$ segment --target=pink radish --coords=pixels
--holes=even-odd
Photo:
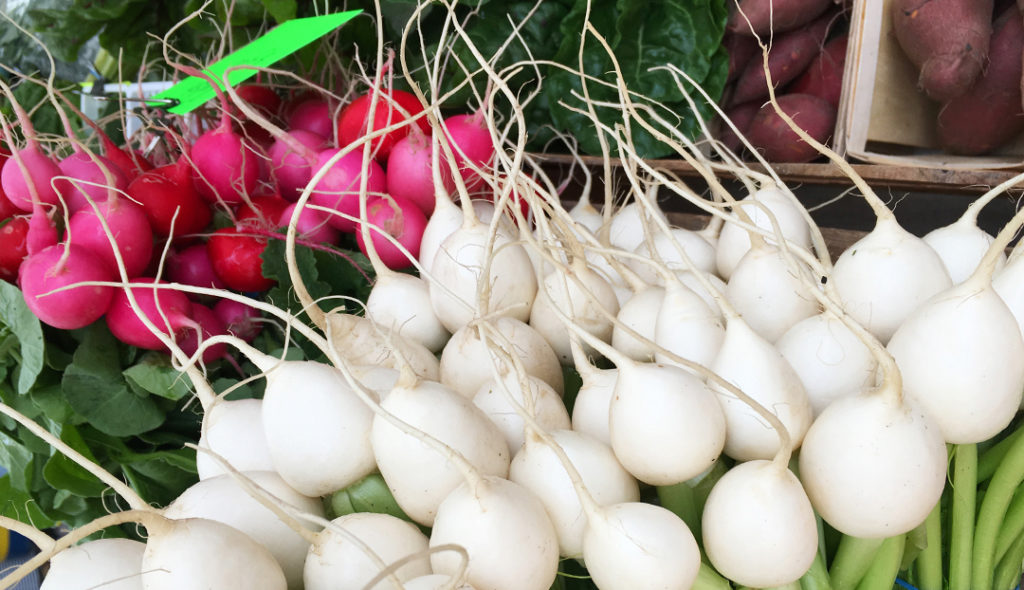
[[[61,174],[60,168],[52,158],[44,153],[34,137],[34,131],[29,116],[16,100],[10,88],[0,80],[0,87],[7,96],[27,140],[26,148],[14,149],[15,142],[8,123],[5,118],[0,118],[0,126],[3,130],[5,141],[12,151],[0,170],[0,186],[10,202],[23,211],[31,211],[35,202],[54,206],[60,201],[58,194],[51,184],[52,180]]]
[[[129,184],[127,191],[131,198],[143,206],[155,235],[159,237],[168,237],[173,232],[175,236],[189,235],[204,230],[213,217],[209,206],[197,193],[189,176],[188,160],[181,157],[176,163],[162,166],[139,176]]]
[[[300,130],[315,134],[321,137],[330,138],[334,136],[334,120],[332,115],[333,107],[326,101],[318,99],[309,99],[301,102],[293,107],[287,118],[287,126],[291,131]]]
[[[168,258],[166,273],[170,281],[188,285],[221,289],[226,287],[222,280],[216,275],[205,244],[196,244],[176,252],[172,252]]]
[[[58,165],[63,175],[70,178],[56,178],[54,184],[69,211],[73,213],[89,207],[90,201],[97,203],[105,201],[112,192],[111,188],[121,192],[127,188],[129,181],[127,175],[108,158],[83,151],[77,151],[62,160]],[[113,184],[109,184],[108,175],[113,180]]]
[[[69,224],[69,239],[78,245],[88,249],[115,270],[118,266],[110,239],[115,241],[128,277],[132,278],[140,275],[146,270],[151,258],[153,246],[153,233],[145,212],[141,206],[127,199],[114,196],[96,205],[79,210],[71,216]],[[109,238],[104,227],[104,222],[111,233]]]
[[[387,190],[390,195],[407,199],[414,203],[428,216],[433,212],[436,200],[431,157],[431,139],[415,127],[406,137],[398,141],[391,150],[387,162]]]
[[[50,291],[84,281],[109,281],[115,279],[113,270],[97,257],[86,249],[71,244],[57,244],[29,256],[23,261],[19,273],[19,282],[29,309],[45,323],[54,327],[68,330],[84,327],[99,319],[106,312],[114,293],[113,288],[101,286],[80,286],[47,295]]]
[[[335,210],[347,216],[331,215],[330,224],[343,231],[349,232],[354,231],[359,213],[359,192],[363,171],[363,160],[361,152],[348,152],[336,161],[317,184],[310,198],[312,204]],[[372,160],[366,163],[366,189],[369,194],[383,194],[386,189],[386,179],[384,171],[377,163]],[[315,165],[316,171],[324,168],[332,158],[342,150],[332,148],[320,152]]]
[[[423,111],[423,105],[415,95],[401,90],[389,89],[383,92],[373,91],[358,97],[343,109],[339,117],[338,128],[338,145],[344,146],[354,143],[367,134],[404,121],[411,115],[415,115]],[[407,135],[414,126],[410,124],[397,128],[390,132],[373,140],[371,150],[377,159],[385,161],[395,143]],[[424,133],[430,129],[426,118],[420,118],[417,124]],[[369,123],[371,104],[374,108],[372,129]]]
[[[428,219],[416,205],[404,199],[393,197],[384,197],[371,199],[366,206],[368,227],[374,247],[385,265],[395,270],[409,267],[419,254],[419,247]],[[356,237],[361,250],[366,253],[364,232],[357,232]],[[392,242],[392,238],[399,243],[401,248]]]
[[[482,181],[474,168],[484,168],[494,156],[496,149],[485,120],[483,110],[476,113],[451,116],[444,120],[444,127],[451,146],[455,163],[467,190],[471,191],[478,187]],[[446,184],[450,182],[451,170],[445,169]]]
[[[186,331],[177,343],[185,353],[190,356],[195,354],[204,340],[213,336],[228,334],[225,323],[209,308],[194,301],[191,305],[191,316],[195,324],[192,330]],[[222,358],[228,354],[227,343],[220,342],[206,348],[201,356],[204,363],[209,363]]]
[[[194,184],[198,192],[209,201],[236,204],[244,201],[246,197],[253,193],[259,179],[259,157],[231,128],[230,120],[226,116],[220,127],[202,134],[192,146],[191,155],[195,172]]]
[[[291,138],[309,150],[298,150],[287,140],[276,139],[268,151],[271,161],[271,172],[277,183],[281,196],[289,201],[295,201],[312,176],[312,167],[316,161],[316,154],[327,147],[327,141],[324,137],[303,129],[294,129],[288,132]]]
[[[322,211],[307,207],[302,210],[298,219],[296,229],[298,237],[311,242],[335,244],[339,242],[340,232],[329,222],[331,215]],[[278,226],[286,226],[290,221],[296,205],[291,203],[281,214]]]
[[[149,320],[166,334],[179,335],[186,327],[195,327],[195,322],[190,319],[191,304],[184,293],[170,289],[153,287],[153,278],[140,278],[133,281],[130,288],[141,310]],[[120,289],[114,295],[106,315],[107,325],[113,335],[121,341],[140,348],[155,350],[164,350],[165,346],[160,338],[152,332],[132,308],[125,289]]]
[[[228,332],[246,342],[251,342],[260,331],[261,326],[258,320],[260,315],[257,310],[243,303],[228,299],[223,299],[213,306],[213,311],[224,323]]]

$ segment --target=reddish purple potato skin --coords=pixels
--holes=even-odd
[[[834,4],[833,0],[739,0],[738,9],[733,9],[727,24],[727,29],[735,33],[749,35],[754,34],[764,37],[772,33],[776,34],[793,30],[810,22],[822,14]]]
[[[733,106],[727,109],[725,113],[739,131],[739,132],[745,136],[749,128],[750,124],[762,106],[760,101],[754,101]],[[729,149],[737,154],[743,147],[739,137],[728,125],[722,123],[719,135],[719,140]]]
[[[1024,109],[1021,85],[1024,69],[1021,64],[1024,53],[1024,19],[1016,5],[1012,5],[997,19],[990,47],[988,68],[967,92],[945,104],[938,117],[938,131],[942,148],[949,152],[964,155],[981,155],[992,151],[1024,132]]]
[[[895,0],[891,5],[894,33],[903,51],[919,71],[918,86],[931,98],[940,102],[946,102],[966,92],[986,67],[992,30],[993,0]]]
[[[768,67],[772,82],[776,88],[780,88],[800,76],[822,51],[822,47],[833,19],[831,15],[827,15],[798,30],[777,37],[771,48],[768,58]],[[748,63],[736,81],[731,104],[737,104],[767,98],[769,94],[763,60],[755,56]]]
[[[749,141],[770,163],[796,163],[809,162],[819,157],[820,153],[812,146],[803,141],[778,114],[773,106],[769,103],[761,108],[751,122],[746,134]],[[790,116],[798,126],[819,143],[826,143],[833,133],[837,115],[836,108],[828,102],[818,97],[807,94],[788,94],[777,97],[781,110]]]

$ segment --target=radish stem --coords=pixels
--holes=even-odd
[[[854,590],[865,575],[883,544],[884,539],[867,539],[844,535],[840,541],[837,551],[833,559],[829,572],[835,590]]]
[[[996,540],[999,529],[1013,495],[1024,480],[1024,437],[1017,437],[993,475],[979,508],[974,541],[971,590],[992,590]]]
[[[905,545],[906,535],[904,534],[883,539],[865,575],[857,586],[857,590],[891,590],[900,571]]]
[[[953,451],[952,502],[952,512],[950,538],[949,590],[969,590],[971,586],[971,561],[974,533],[977,487],[978,457],[976,444],[962,444],[956,446]]]
[[[926,546],[917,557],[914,563],[917,575],[917,583],[920,590],[943,590],[943,584],[942,505],[940,501],[934,508],[925,521]]]

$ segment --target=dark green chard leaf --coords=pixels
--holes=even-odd
[[[58,489],[66,490],[76,495],[88,497],[100,497],[108,487],[94,476],[72,460],[60,453],[55,452],[45,464],[43,471],[43,476],[50,485]],[[60,430],[60,439],[91,461],[96,462],[96,458],[82,437],[78,429],[70,425],[64,425]]]
[[[122,372],[130,387],[141,396],[150,394],[176,401],[182,399],[191,393],[191,387],[187,377],[171,365],[169,356],[164,354],[152,352],[144,355],[140,362],[126,369]]]
[[[25,393],[31,388],[43,368],[44,360],[44,341],[41,323],[28,308],[21,292],[16,286],[0,280],[0,321],[5,329],[17,339],[20,354],[16,360],[18,369],[17,387],[18,393]]]

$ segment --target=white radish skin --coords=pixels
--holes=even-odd
[[[443,349],[440,359],[440,381],[468,398],[473,396],[483,384],[493,377],[491,347],[496,347],[517,357],[527,374],[540,378],[562,395],[564,391],[564,381],[561,365],[555,352],[541,334],[525,322],[510,317],[500,317],[490,320],[490,325],[501,335],[482,340],[479,328],[473,325],[466,326],[455,333]]]
[[[667,217],[655,204],[653,209],[634,201],[623,206],[613,214],[609,225],[608,238],[610,245],[628,252],[634,252],[642,242],[649,226],[653,227],[656,223],[655,218],[668,225]],[[653,199],[649,200],[653,203]]]
[[[718,572],[737,584],[759,588],[782,586],[795,582],[808,571],[818,549],[817,523],[813,508],[798,478],[785,466],[766,460],[755,460],[733,466],[713,487],[707,499],[702,517],[703,546],[711,563]]]
[[[836,261],[830,280],[833,284],[846,312],[865,327],[884,344],[907,317],[930,297],[952,286],[952,282],[940,257],[927,243],[903,229],[892,216],[879,219],[874,229],[846,250]]]
[[[995,273],[992,280],[992,286],[1004,301],[1015,316],[1020,330],[1024,335],[1024,256],[1014,255],[1003,268]]]
[[[51,559],[49,569],[38,590],[89,590],[100,587],[104,590],[142,590],[141,564],[146,545],[138,541],[121,538],[103,538],[85,542],[62,551]]]
[[[993,236],[981,229],[973,218],[964,215],[952,224],[931,231],[921,238],[940,256],[954,285],[962,283],[972,274],[994,240]],[[996,268],[1003,268],[1006,262],[1006,255],[1001,255]]]
[[[538,378],[527,375],[521,379],[513,372],[506,372],[497,379],[492,379],[481,387],[473,397],[472,402],[490,418],[502,432],[513,456],[525,442],[525,422],[511,402],[521,405],[537,424],[546,431],[558,429],[567,429],[571,427],[571,419],[561,397],[554,389]],[[525,393],[523,379],[527,387]]]
[[[800,321],[786,332],[776,343],[776,347],[801,379],[815,416],[821,413],[827,405],[839,397],[863,391],[874,385],[877,363],[869,348],[831,312],[823,312]]]
[[[768,187],[757,191],[752,195],[739,201],[739,206],[756,226],[770,232],[774,230],[768,215],[762,207],[750,202],[752,200],[768,209],[775,218],[783,237],[789,242],[790,247],[810,249],[811,245],[810,229],[804,217],[791,198],[776,187]],[[747,230],[731,222],[726,222],[722,228],[716,248],[716,258],[718,273],[723,279],[729,280],[737,264],[751,246],[750,234]],[[775,243],[774,238],[765,237],[771,243]]]
[[[476,590],[470,584],[462,584],[452,585],[452,576],[441,574],[431,574],[422,576],[403,582],[404,590]]]
[[[197,446],[209,449],[221,457],[237,471],[273,471],[274,466],[264,431],[262,412],[262,399],[243,399],[241,400],[219,400],[206,410],[203,418],[204,426]],[[196,463],[199,479],[202,480],[226,473],[225,468],[209,454],[199,451],[196,457]]]
[[[268,380],[263,401],[263,425],[275,469],[288,484],[306,496],[318,497],[346,487],[373,471],[376,465],[369,438],[373,417],[372,411],[350,387],[342,373],[332,366],[311,361],[282,361],[273,366],[267,376]]]
[[[903,322],[887,345],[902,374],[905,395],[912,398],[938,423],[946,442],[956,444],[981,442],[995,436],[1011,422],[1021,404],[1024,387],[1024,340],[1012,313],[984,276],[972,278],[932,298]]]
[[[651,246],[645,240],[633,251],[639,255],[661,261],[665,267],[674,272],[697,270],[703,272],[713,273],[717,270],[716,263],[716,250],[709,242],[696,232],[682,228],[671,228],[668,233],[658,232],[651,237]],[[651,284],[662,284],[662,275],[645,262],[634,258],[629,260],[628,266],[644,281]],[[685,261],[680,253],[680,249],[685,253],[690,262]],[[652,247],[657,256],[652,255]]]
[[[603,590],[685,590],[691,587],[696,579],[701,559],[699,549],[691,531],[679,517],[663,507],[639,502],[629,502],[602,507],[599,513],[591,518],[585,530],[583,544],[583,556],[589,572],[597,586]]]
[[[478,223],[462,227],[443,241],[431,265],[432,281],[430,285],[430,297],[435,314],[450,333],[459,330],[481,314],[478,290],[486,289],[485,302],[487,313],[497,313],[525,321],[529,317],[537,290],[537,281],[528,255],[521,245],[513,243],[510,237],[499,232],[492,246],[488,246],[489,230],[487,226]],[[482,275],[485,263],[489,269],[487,277]]]
[[[591,233],[596,235],[604,224],[604,217],[588,200],[580,199],[568,212],[571,219]]]
[[[799,458],[800,478],[815,509],[826,522],[844,534],[867,538],[884,538],[908,532],[922,523],[939,499],[946,482],[947,450],[938,425],[920,409],[912,406],[889,391],[872,391],[838,398],[819,415],[805,436]]]
[[[404,582],[413,578],[430,574],[430,564],[424,553],[428,548],[428,538],[412,523],[387,514],[369,513],[352,513],[333,520],[332,524],[357,538],[365,547],[359,546],[345,535],[328,527],[318,534],[317,542],[310,546],[306,560],[304,580],[305,590],[355,590],[388,589],[393,588],[395,579]],[[380,562],[387,566],[405,557],[424,552],[423,559],[414,559],[394,570],[394,574],[368,588],[367,584],[381,572]],[[372,559],[367,553],[368,549],[379,561]]]
[[[415,374],[422,379],[437,380],[440,374],[438,361],[434,354],[424,345],[395,333],[365,317],[342,313],[329,313],[326,317],[328,338],[341,356],[353,364],[362,365],[376,365],[399,369],[404,360]]]
[[[419,265],[427,274],[431,273],[434,259],[443,242],[463,225],[463,213],[461,208],[453,203],[450,198],[439,198],[425,228],[421,241],[419,255]]]
[[[207,588],[247,590],[285,590],[288,586],[283,572],[271,553],[264,547],[229,525],[207,519],[194,518],[169,521],[161,527],[148,526],[149,535],[142,562],[143,590],[181,590],[187,588]]]
[[[187,489],[164,510],[164,517],[175,519],[200,518],[218,521],[239,530],[264,547],[274,556],[285,575],[289,587],[299,587],[302,582],[304,562],[310,544],[307,539],[290,528],[273,512],[250,495],[238,480],[229,473],[198,482]],[[324,517],[324,509],[321,501],[298,493],[284,482],[275,472],[247,472],[242,475],[276,498],[275,502],[283,502],[306,514]]]
[[[391,332],[420,344],[430,351],[436,353],[442,349],[450,335],[435,314],[431,305],[428,286],[424,280],[416,276],[403,273],[387,272],[379,275],[366,301],[366,314],[369,319],[391,330]]]
[[[357,365],[349,367],[353,377],[362,385],[375,393],[380,400],[387,396],[395,386],[400,377],[400,372],[398,369],[369,365]]]
[[[619,312],[618,298],[608,281],[581,263],[574,263],[565,272],[558,270],[548,274],[541,284],[529,321],[530,325],[541,333],[554,350],[563,364],[571,363],[571,353],[568,333],[563,327],[555,308],[571,318],[574,323],[604,342],[611,342],[613,324],[609,317],[602,313],[602,308],[613,317]],[[594,350],[585,346],[589,354]]]
[[[711,467],[720,455],[727,440],[726,418],[715,395],[702,380],[683,369],[672,365],[637,363],[619,363],[619,374],[609,409],[609,429],[611,445],[620,462],[637,479],[651,485],[670,485],[691,479]],[[655,449],[672,449],[672,452],[659,452]]]
[[[383,409],[414,428],[442,442],[464,456],[467,461],[482,473],[502,477],[507,476],[511,456],[505,439],[499,428],[467,398],[438,383],[424,381],[411,385],[400,384],[380,403]],[[399,505],[411,519],[423,525],[432,526],[438,507],[448,494],[464,480],[463,474],[454,462],[418,438],[404,433],[387,421],[379,417],[374,418],[371,436],[373,449],[379,469]]]
[[[524,487],[500,477],[484,476],[473,482],[464,482],[452,491],[439,507],[430,538],[430,547],[452,544],[463,546],[470,556],[466,580],[477,590],[547,590],[555,580],[558,566],[558,538],[554,527],[544,507],[534,494]],[[461,556],[449,551],[432,553],[430,560],[434,573],[456,575],[464,564]]]
[[[610,408],[619,372],[617,368],[607,369],[601,369],[591,366],[589,371],[580,371],[582,382],[573,407],[572,420],[573,430],[590,435],[607,444],[611,444],[609,425]]]
[[[819,309],[817,301],[807,288],[811,282],[808,271],[802,263],[797,262],[798,268],[793,268],[778,247],[768,244],[763,240],[759,240],[740,260],[733,271],[724,294],[735,309],[749,326],[769,342],[775,342],[785,331],[798,322],[817,313]]]
[[[757,334],[738,317],[729,320],[723,345],[709,368],[725,380],[731,383],[768,411],[776,415],[788,431],[792,448],[798,447],[812,420],[812,409],[799,377],[773,345]],[[773,458],[780,450],[780,436],[756,410],[724,389],[712,384],[712,389],[716,390],[727,422],[727,435],[724,452],[738,461]]]
[[[666,286],[665,296],[658,314],[655,331],[655,341],[660,347],[677,356],[704,366],[708,366],[717,355],[725,336],[725,328],[721,322],[720,315],[709,307],[700,296],[677,282],[673,281]],[[656,351],[655,360],[664,363],[673,363],[672,357]]]
[[[571,480],[564,467],[550,447],[535,436],[529,436],[526,443],[515,456],[510,467],[509,479],[531,490],[546,508],[558,534],[560,553],[563,557],[582,557],[583,534],[588,519]],[[586,488],[598,505],[640,501],[639,484],[621,465],[608,445],[588,435],[568,430],[553,430],[548,433],[555,444],[559,445],[579,474]]]
[[[701,280],[694,272],[682,272],[675,274],[682,285],[688,288],[700,297],[717,317],[724,318],[721,310],[715,298],[700,281]],[[710,283],[717,293],[725,293],[728,284],[716,275],[708,273],[705,273],[701,276]]]
[[[633,293],[621,306],[617,317],[618,321],[613,327],[611,343],[613,347],[635,361],[648,362],[654,360],[655,352],[652,344],[655,340],[658,314],[665,296],[665,288],[650,286]],[[626,326],[639,334],[641,338],[636,337],[626,331],[622,326]]]

